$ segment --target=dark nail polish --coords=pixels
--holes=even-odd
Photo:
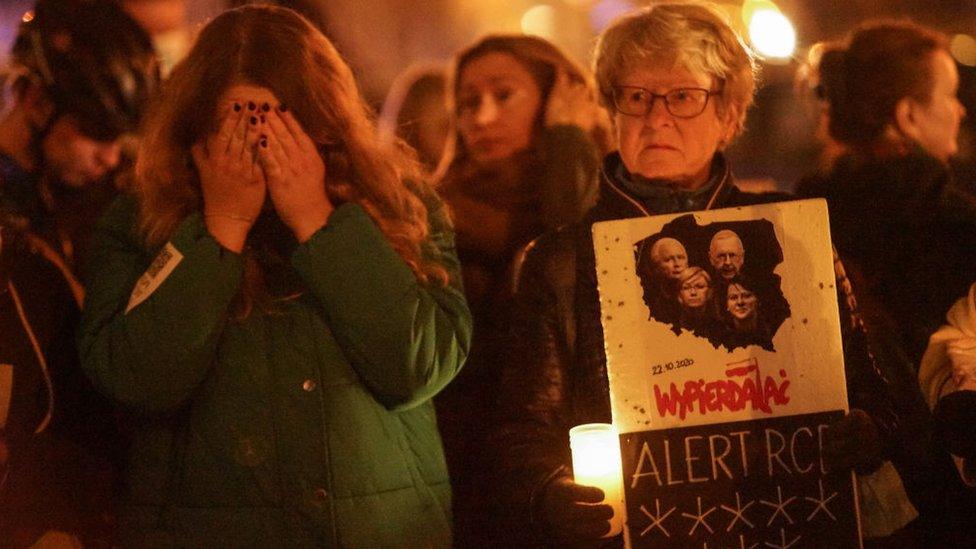
[[[266,112],[270,111],[270,107],[269,103],[266,102],[262,104],[261,109]]]
[[[263,148],[267,148],[268,144],[268,142],[266,138],[262,138],[259,142],[260,146]]]
[[[285,112],[289,109],[288,108],[285,104],[281,103],[277,108],[279,112]]]
[[[252,125],[256,125],[257,123],[257,117],[253,116],[250,117],[250,122]]]
[[[252,111],[254,111],[256,108],[256,104],[253,102],[249,101],[248,104],[248,109]]]
[[[236,103],[234,103],[233,108],[235,112],[240,112],[242,108],[240,104]]]

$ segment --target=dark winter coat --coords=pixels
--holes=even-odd
[[[670,213],[704,209],[710,201],[715,208],[751,205],[785,200],[789,196],[777,193],[751,194],[740,191],[721,158],[702,192],[691,194],[678,191],[666,192],[649,204],[628,193],[616,180],[622,163],[615,153],[604,161],[600,199],[583,221],[537,239],[529,248],[521,264],[516,300],[518,306],[512,327],[513,353],[504,373],[500,408],[505,423],[493,438],[493,450],[497,452],[501,487],[511,522],[523,531],[532,532],[539,540],[548,538],[537,507],[542,490],[555,477],[568,474],[571,457],[566,432],[575,425],[594,422],[611,423],[611,409],[591,232],[591,226],[596,222],[645,216],[651,213]],[[870,360],[863,335],[855,331],[845,299],[841,299],[842,311],[848,311],[847,322],[842,323],[850,405],[865,409],[886,432],[896,420],[884,384]]]
[[[955,301],[964,296],[976,278],[976,196],[956,183],[948,166],[919,150],[911,154],[887,159],[871,159],[851,155],[840,158],[827,176],[802,182],[799,191],[806,196],[824,197],[828,203],[833,243],[850,271],[859,273],[858,295],[872,295],[885,316],[893,319],[907,355],[916,369],[932,333],[944,323],[946,313]]]
[[[802,195],[827,198],[833,242],[855,285],[862,318],[867,326],[880,367],[889,384],[901,415],[892,460],[900,472],[907,491],[921,516],[916,528],[926,545],[955,544],[939,536],[958,535],[958,539],[971,539],[976,533],[976,497],[961,484],[941,441],[935,435],[930,414],[919,389],[917,370],[930,336],[946,321],[946,313],[976,279],[976,195],[957,183],[949,166],[917,149],[909,155],[880,159],[851,155],[840,158],[827,176],[808,178],[797,189]]]
[[[61,221],[40,204],[36,177],[20,168],[12,159],[0,153],[0,547],[26,547],[48,530],[59,530],[77,536],[86,546],[109,547],[113,539],[113,507],[122,442],[108,401],[96,393],[81,371],[74,340],[80,311],[76,293],[81,287],[56,243],[46,240],[47,229]]]
[[[599,153],[591,137],[577,126],[556,126],[542,130],[535,149],[518,154],[499,171],[476,170],[463,161],[452,167],[439,189],[454,218],[465,289],[474,319],[474,333],[471,356],[463,371],[435,400],[454,491],[459,544],[482,544],[495,535],[484,511],[486,495],[491,493],[493,481],[487,474],[484,447],[486,433],[493,427],[503,359],[507,355],[505,335],[509,327],[511,311],[511,265],[515,254],[530,241],[544,232],[578,220],[595,202],[598,184]]]

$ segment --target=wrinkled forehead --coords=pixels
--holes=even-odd
[[[699,54],[677,50],[659,50],[643,51],[635,49],[629,51],[625,49],[621,54],[618,71],[613,80],[618,83],[638,79],[657,81],[652,83],[660,85],[683,86],[695,85],[711,89],[718,77],[706,68],[705,60]]]

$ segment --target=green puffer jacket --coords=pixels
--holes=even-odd
[[[364,210],[354,203],[337,207],[326,226],[294,251],[290,261],[310,291],[284,305],[280,315],[252,314],[244,322],[229,320],[228,311],[242,280],[243,258],[218,246],[197,213],[185,219],[170,239],[168,264],[140,245],[133,231],[137,213],[133,200],[124,197],[111,208],[97,226],[80,346],[85,370],[99,388],[133,413],[133,439],[127,475],[127,501],[121,521],[124,544],[139,547],[309,547],[447,547],[451,543],[450,490],[431,400],[456,374],[470,348],[471,320],[462,292],[452,232],[439,203],[429,204],[433,251],[452,276],[448,287],[421,285]],[[156,273],[148,289],[133,289]],[[149,296],[137,303],[129,295]]]

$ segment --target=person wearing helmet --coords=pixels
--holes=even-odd
[[[25,14],[11,53],[12,64],[7,81],[13,99],[0,117],[0,547],[82,543],[92,547],[111,546],[113,488],[120,441],[109,405],[93,391],[79,369],[73,334],[83,301],[81,275],[89,229],[100,210],[114,194],[114,176],[123,160],[125,144],[137,127],[141,113],[160,78],[150,39],[112,0],[39,0],[33,11]]]
[[[64,247],[63,236],[56,234],[50,218],[68,203],[81,200],[82,191],[103,180],[120,165],[126,135],[135,131],[142,111],[159,80],[158,64],[150,40],[143,30],[111,0],[40,0],[33,11],[26,13],[11,51],[10,87],[13,94],[13,104],[0,120],[0,179],[4,182],[0,196],[0,210],[6,225],[29,225],[59,247]],[[70,250],[61,250],[72,260]]]

